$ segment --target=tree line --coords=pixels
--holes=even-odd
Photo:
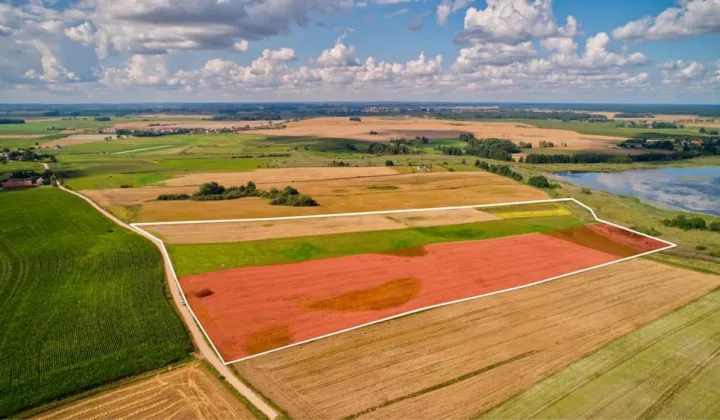
[[[23,119],[4,118],[0,118],[0,124],[25,124],[25,120]]]
[[[227,188],[216,182],[210,182],[202,184],[194,194],[161,194],[156,198],[161,201],[187,200],[204,201],[231,200],[247,197],[260,197],[269,199],[271,205],[297,206],[316,206],[319,204],[307,194],[302,194],[295,188],[288,186],[281,190],[273,187],[268,191],[259,190],[254,182],[250,181],[246,185],[236,186]]]
[[[641,162],[669,161],[676,160],[687,159],[699,156],[697,153],[687,152],[677,152],[675,153],[648,153],[633,155],[618,155],[587,153],[567,154],[530,154],[523,158],[519,158],[521,163],[538,164],[552,164],[556,163],[565,164],[603,163],[618,164]]]

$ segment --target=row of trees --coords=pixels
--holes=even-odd
[[[680,215],[672,219],[665,219],[662,223],[666,226],[680,228],[684,230],[708,230],[716,232],[720,232],[720,221],[713,221],[707,224],[706,220],[698,216],[688,217],[684,215]]]
[[[4,118],[0,118],[0,124],[25,124],[25,120],[24,119]]]
[[[520,159],[520,163],[541,164],[550,164],[557,163],[570,164],[599,163],[622,164],[626,163],[641,162],[668,161],[686,159],[698,156],[698,154],[690,152],[678,152],[676,153],[649,153],[633,155],[617,155],[586,153],[579,153],[570,155],[560,154],[530,154],[525,157]]]
[[[376,155],[401,155],[418,154],[424,151],[416,146],[419,143],[424,143],[423,138],[417,138],[416,140],[396,139],[391,140],[387,143],[375,142],[368,147],[368,153]],[[428,143],[429,139],[425,138]]]
[[[509,166],[505,165],[492,165],[478,159],[475,161],[475,166],[479,168],[498,175],[505,176],[519,182],[523,181],[523,176],[520,174],[512,170]]]

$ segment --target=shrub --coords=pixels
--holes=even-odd
[[[699,251],[703,251],[707,249],[707,247],[703,245],[698,245],[694,248]]]
[[[157,197],[157,200],[164,201],[185,200],[187,200],[191,198],[188,194],[162,194]]]
[[[203,183],[195,194],[196,196],[200,196],[215,195],[222,194],[225,190],[225,188],[216,182]]]
[[[684,215],[680,215],[673,219],[666,219],[662,222],[665,226],[674,227],[680,228],[686,230],[705,230],[709,228],[706,222],[703,218],[696,216],[688,218]],[[710,230],[713,230],[713,225],[711,222]]]
[[[649,228],[642,226],[631,226],[630,229],[637,231],[644,234],[658,237],[662,235],[663,234],[659,231],[653,228]]]
[[[122,188],[133,188],[133,186],[128,184],[123,184],[119,187]]]
[[[385,166],[394,166],[394,162],[391,160],[386,160],[385,162]]]
[[[720,232],[720,221],[712,221],[708,226],[709,231]]]
[[[592,193],[592,191],[588,188],[582,188],[581,192],[584,194],[591,195]]]
[[[552,188],[552,185],[545,176],[537,176],[529,178],[528,183],[529,185],[534,186],[540,188]]]

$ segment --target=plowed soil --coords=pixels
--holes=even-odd
[[[192,307],[225,360],[229,361],[253,354],[257,346],[250,347],[246,344],[257,334],[267,330],[288,329],[291,344],[428,306],[523,285],[615,260],[615,255],[578,245],[570,241],[541,234],[530,234],[500,239],[431,245],[416,252],[391,255],[367,254],[310,261],[293,264],[241,268],[184,277],[180,281]],[[197,291],[206,288],[212,290],[212,295],[201,298],[194,296]],[[398,284],[404,287],[409,300],[399,299]],[[392,289],[393,299],[383,299],[375,294],[385,294]],[[283,336],[277,347],[288,344],[288,340]],[[420,285],[399,279],[417,279]],[[339,302],[346,302],[347,308],[338,308]],[[382,307],[379,301],[393,303]],[[261,348],[272,349],[271,344]],[[358,300],[353,305],[348,300]]]
[[[132,419],[254,419],[253,415],[238,399],[204,368],[198,362],[171,371],[71,403],[41,414],[36,418],[45,419]]]
[[[594,270],[537,286],[422,312],[259,357],[234,365],[240,374],[292,416],[299,418],[410,418],[414,419],[473,418],[589,353],[706,293],[720,284],[720,277],[689,271],[638,259]],[[519,268],[527,264],[521,253],[513,253],[505,264]]]

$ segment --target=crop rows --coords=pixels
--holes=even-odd
[[[110,381],[169,363],[185,356],[191,348],[183,326],[165,297],[162,261],[154,246],[142,238],[116,227],[79,199],[54,188],[0,194],[0,244],[0,417]]]

